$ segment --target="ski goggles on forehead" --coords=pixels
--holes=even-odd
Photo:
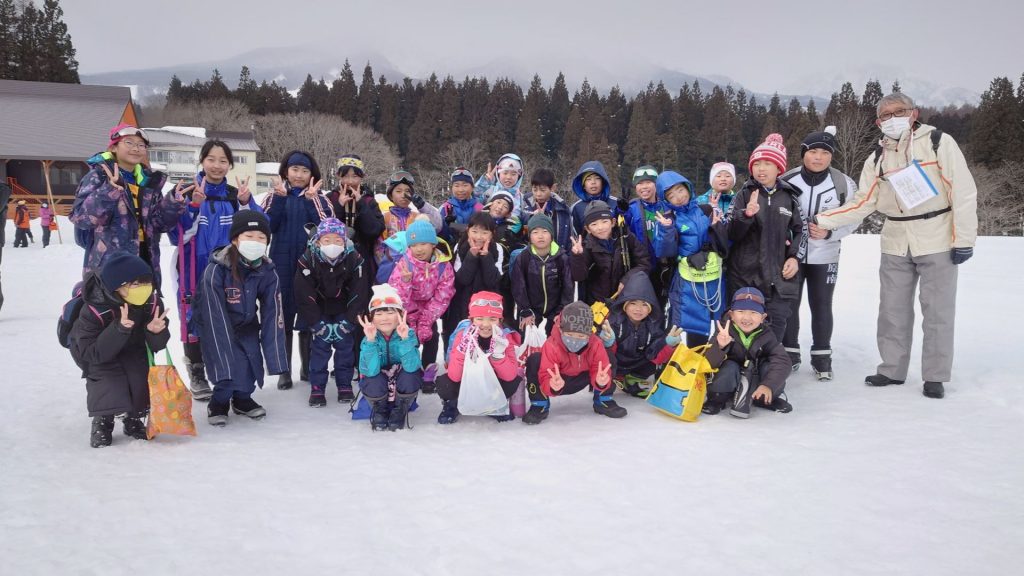
[[[404,183],[410,185],[415,185],[415,180],[411,173],[404,171],[397,171],[392,174],[389,179],[389,182],[396,185],[400,183]]]
[[[460,168],[455,170],[451,173],[451,179],[459,176],[465,176],[471,178],[473,176],[470,170],[464,168]]]
[[[392,296],[388,297],[372,299],[370,303],[370,307],[377,311],[384,309],[397,309],[401,307],[401,301],[395,297]]]
[[[109,136],[112,141],[121,139],[122,138],[130,136],[136,136],[142,139],[147,146],[150,142],[146,136],[144,131],[136,127],[130,126],[126,126]]]
[[[471,302],[469,306],[476,307],[481,307],[502,308],[502,303],[496,300],[488,299],[476,299]]]
[[[657,178],[659,174],[655,169],[651,168],[642,168],[635,171],[633,175],[634,180],[638,178],[643,178],[648,177],[653,178]]]
[[[765,302],[763,297],[757,295],[752,293],[741,293],[734,296],[733,302],[752,301],[758,304],[764,305]]]

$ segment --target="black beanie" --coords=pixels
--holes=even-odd
[[[241,209],[233,215],[232,222],[229,233],[229,238],[233,240],[242,233],[249,231],[254,231],[263,232],[269,241],[271,234],[269,223],[266,216],[262,213],[258,211],[249,209]]]
[[[835,137],[836,129],[834,126],[827,126],[824,131],[811,133],[801,142],[801,159],[808,150],[817,149],[824,149],[835,155],[836,144],[837,145]]]
[[[146,278],[151,280],[153,276],[153,271],[149,264],[136,255],[126,252],[116,252],[107,258],[100,271],[100,278],[105,288],[111,292],[126,284],[139,279]]]

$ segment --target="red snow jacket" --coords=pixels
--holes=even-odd
[[[597,390],[604,392],[612,386],[611,381],[603,387],[597,384],[597,375],[600,363],[604,368],[610,364],[608,355],[602,342],[597,335],[591,334],[588,345],[579,352],[575,354],[568,351],[562,341],[559,321],[556,317],[551,335],[545,342],[541,350],[541,359],[539,371],[539,378],[541,389],[546,396],[557,396],[560,392],[553,391],[550,387],[550,376],[547,371],[557,365],[563,378],[579,375],[585,372],[589,372],[591,385]]]

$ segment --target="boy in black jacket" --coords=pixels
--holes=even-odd
[[[624,225],[619,225],[611,208],[602,200],[591,200],[584,213],[584,224],[587,234],[585,238],[574,237],[570,260],[574,281],[581,282],[580,299],[587,304],[608,300],[621,289],[621,280],[630,269],[639,269],[649,274],[651,270],[650,258],[646,246],[642,245]]]
[[[568,253],[554,241],[555,229],[553,219],[543,212],[532,215],[528,225],[530,245],[517,256],[510,271],[512,292],[520,317],[519,328],[523,330],[530,325],[538,325],[546,319],[545,330],[550,337],[555,318],[565,306],[574,301],[575,284],[572,278]]]
[[[807,242],[807,229],[801,214],[799,190],[778,176],[786,170],[786,151],[780,134],[770,134],[764,143],[757,147],[751,155],[748,165],[751,177],[735,197],[732,206],[732,216],[728,226],[728,235],[731,242],[726,269],[727,285],[726,302],[740,287],[755,287],[763,294],[769,325],[780,342],[784,337],[787,320],[792,310],[792,303],[799,295],[800,285],[798,280],[799,262],[805,253]]]
[[[336,218],[326,218],[319,224],[307,250],[299,260],[294,281],[294,287],[300,326],[309,328],[312,335],[310,362],[310,389],[309,406],[322,407],[326,405],[325,390],[328,377],[328,364],[333,354],[334,360],[334,375],[338,391],[338,402],[348,402],[353,399],[352,382],[355,364],[354,344],[358,330],[357,314],[366,307],[369,284],[362,258],[346,237],[346,227]]]
[[[170,338],[164,306],[154,289],[152,268],[139,257],[125,252],[119,252],[109,256],[99,273],[90,273],[85,279],[82,291],[83,305],[70,333],[72,357],[82,369],[86,382],[88,412],[93,418],[90,443],[93,448],[111,445],[115,415],[124,413],[123,430],[126,436],[145,440],[147,436],[143,420],[149,409],[148,361],[147,346],[154,352],[164,349]]]
[[[792,406],[787,400],[784,393],[786,379],[790,371],[790,361],[787,353],[773,332],[764,328],[765,312],[765,298],[757,288],[743,287],[736,292],[725,325],[716,320],[718,329],[706,354],[711,367],[718,369],[708,387],[708,397],[702,412],[713,415],[721,411],[732,396],[733,406],[729,413],[740,418],[749,418],[751,404],[783,413],[792,412]]]

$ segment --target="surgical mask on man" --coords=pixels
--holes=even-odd
[[[910,117],[908,116],[898,117],[894,116],[880,123],[880,127],[882,132],[888,137],[895,140],[899,140],[903,133],[909,130],[911,126]]]

